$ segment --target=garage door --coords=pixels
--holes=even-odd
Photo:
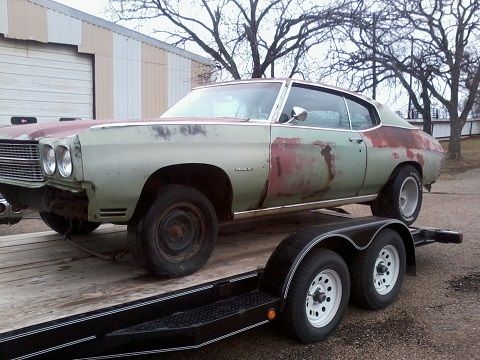
[[[93,69],[91,56],[77,53],[74,47],[62,46],[51,44],[40,44],[31,42],[7,40],[0,36],[0,124],[10,124],[12,117],[31,117],[36,118],[38,122],[57,121],[61,118],[93,118]]]

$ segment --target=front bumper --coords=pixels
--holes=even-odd
[[[0,191],[4,196],[6,200],[16,208],[21,209],[31,208],[38,211],[51,212],[67,217],[88,220],[88,198],[85,190],[66,190],[50,186],[45,186],[38,188],[27,188],[20,186],[4,184],[0,184]]]
[[[0,224],[10,224],[10,225],[18,223],[21,220],[23,216],[23,211],[20,209],[14,208],[10,205],[6,199],[2,198],[0,198]]]

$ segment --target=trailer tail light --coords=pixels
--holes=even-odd
[[[269,321],[273,321],[276,317],[277,313],[275,309],[273,308],[272,308],[268,310],[267,315]]]

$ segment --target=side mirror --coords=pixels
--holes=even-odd
[[[300,107],[294,106],[292,109],[291,115],[291,119],[289,121],[295,120],[303,122],[306,120],[308,113],[305,109]]]

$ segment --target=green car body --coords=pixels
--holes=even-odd
[[[31,208],[94,222],[128,223],[143,211],[159,187],[168,182],[178,183],[199,189],[212,203],[220,221],[295,210],[330,207],[346,204],[374,201],[399,165],[410,164],[419,170],[423,185],[431,184],[439,176],[444,153],[438,141],[414,127],[375,101],[337,88],[287,79],[243,81],[213,85],[193,90],[191,94],[202,93],[206,96],[180,102],[159,119],[144,121],[81,121],[13,126],[0,128],[0,190],[11,204],[20,208]],[[286,108],[293,91],[323,98],[334,95],[339,102],[341,97],[346,105],[311,111],[300,102],[293,104],[306,109],[309,114],[305,123],[291,118],[290,109]],[[43,165],[47,147],[52,146],[58,154],[58,146],[65,146],[70,153],[72,174],[65,178],[58,169],[64,164],[58,159],[54,174],[48,175]],[[361,118],[367,109],[372,124],[360,122],[358,128],[353,129],[351,112],[358,107]],[[241,89],[246,102],[265,101],[248,111],[235,98],[235,88]],[[230,92],[208,117],[210,107],[202,104]],[[39,153],[26,157],[18,148]],[[310,114],[317,123],[308,123]],[[255,94],[254,98],[248,100],[249,94]],[[201,110],[197,116],[195,106]]]

